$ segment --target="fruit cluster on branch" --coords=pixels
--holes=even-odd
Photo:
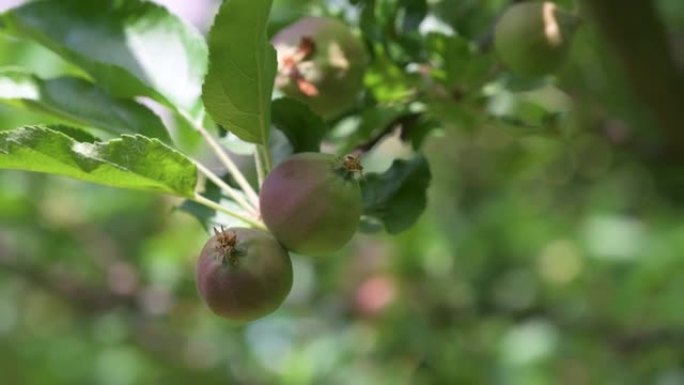
[[[423,117],[423,112],[407,112],[394,118],[376,135],[355,147],[352,154],[343,157],[315,152],[305,152],[292,155],[268,173],[260,188],[258,210],[267,230],[239,228],[220,229],[206,244],[198,261],[197,286],[203,299],[216,314],[235,321],[249,321],[272,312],[283,302],[292,285],[292,269],[289,252],[313,256],[325,255],[339,250],[352,238],[359,225],[363,207],[359,176],[363,170],[358,157],[372,149],[383,137],[402,126],[402,136]],[[363,79],[368,59],[364,44],[342,21],[320,17],[305,17],[277,33],[272,41],[277,51],[278,70],[275,81],[276,88],[285,95],[304,104],[321,117],[328,120],[336,118],[354,105],[363,87]],[[513,71],[530,76],[541,76],[555,71],[564,61],[575,25],[575,17],[549,2],[525,2],[513,4],[503,12],[494,29],[494,46],[502,62]]]
[[[351,155],[343,157],[319,153],[301,153],[292,156],[281,163],[268,175],[260,192],[260,212],[269,232],[257,229],[235,228],[215,230],[215,235],[208,240],[199,257],[197,269],[197,285],[199,292],[212,311],[231,320],[243,322],[264,316],[277,308],[289,293],[292,285],[292,266],[288,251],[314,256],[324,255],[340,249],[352,238],[358,226],[362,210],[361,192],[357,177],[362,169],[358,159]]]

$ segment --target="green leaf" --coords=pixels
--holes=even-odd
[[[209,36],[209,69],[204,81],[202,97],[207,110],[214,120],[246,142],[263,144],[268,143],[270,123],[270,101],[277,67],[275,51],[267,39],[266,28],[272,0],[231,0],[223,3],[216,17]]]
[[[0,132],[0,168],[22,170],[62,175],[86,181],[115,187],[160,192],[186,197],[193,196],[197,178],[196,168],[188,158],[156,139],[152,139],[139,135],[124,135],[119,138],[104,142],[89,143],[76,141],[62,132],[43,126],[29,126]]]
[[[425,115],[420,115],[411,127],[402,131],[401,139],[405,142],[410,142],[414,150],[420,150],[422,145],[425,140],[433,130],[440,128],[440,125],[436,121],[426,118]]]
[[[94,143],[103,141],[101,139],[87,132],[75,127],[57,124],[50,124],[49,127],[51,130],[60,132],[69,137],[79,142]]]
[[[412,97],[419,82],[419,77],[415,74],[408,74],[404,72],[403,68],[394,63],[387,56],[378,56],[368,69],[366,73],[364,81],[366,86],[370,91],[375,99],[381,103],[392,104],[403,103]]]
[[[170,138],[162,122],[152,111],[130,99],[121,99],[115,98],[102,89],[83,79],[72,77],[62,77],[43,80],[32,74],[23,71],[8,69],[0,69],[0,102],[2,102],[51,115],[62,122],[86,128],[93,127],[117,134],[130,133],[138,133],[170,142]]]
[[[364,207],[364,214],[374,217],[383,222],[387,232],[393,234],[401,232],[412,226],[425,208],[427,202],[426,191],[430,183],[431,175],[427,161],[422,155],[410,160],[395,160],[390,168],[382,174],[373,173],[365,175],[361,183]]]
[[[474,43],[459,35],[451,36],[436,32],[430,32],[425,38],[426,49],[430,52],[433,61],[440,64],[432,72],[432,76],[449,89],[463,93],[471,93],[478,92],[483,85],[487,83],[488,78],[495,67],[496,59],[494,55],[490,53],[486,54],[479,51]]]
[[[273,125],[278,129],[285,134],[292,146],[294,153],[303,152],[318,152],[320,149],[320,144],[327,130],[325,122],[306,105],[298,101],[288,98],[281,98],[273,101],[272,106]]]
[[[136,0],[62,0],[32,2],[4,13],[0,17],[6,31],[14,35],[35,40],[86,71],[101,85],[116,96],[126,97],[142,95],[150,96],[161,102],[196,116],[201,112],[201,81],[206,68],[207,50],[203,37],[164,8],[151,2]]]
[[[401,29],[403,33],[417,32],[422,22],[427,15],[429,7],[426,0],[400,0],[399,5],[403,10],[404,12],[401,25]]]

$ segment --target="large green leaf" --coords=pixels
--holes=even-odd
[[[196,168],[188,158],[156,139],[152,139],[139,135],[124,135],[119,138],[104,142],[78,142],[60,131],[44,126],[27,126],[8,131],[0,132],[0,168],[13,169],[56,174],[114,187],[162,192],[185,197],[193,196],[197,178]]]
[[[130,99],[123,99],[115,98],[102,89],[83,79],[72,77],[62,77],[43,80],[30,73],[18,70],[0,69],[0,102],[22,107],[50,115],[65,123],[85,127],[93,127],[117,134],[130,133],[138,133],[157,138],[169,142],[170,138],[162,122],[152,111]]]
[[[201,35],[162,7],[153,3],[136,0],[61,0],[32,2],[0,15],[0,23],[6,31],[18,36],[35,40],[85,70],[101,85],[117,96],[147,95],[196,116],[201,112],[200,94],[202,77],[206,69],[207,51],[206,45]]]
[[[228,0],[222,5],[209,35],[209,67],[203,88],[203,99],[207,110],[214,120],[243,140],[254,143],[268,143],[270,123],[270,101],[277,67],[275,51],[267,39],[266,28],[272,0]]]
[[[426,191],[430,183],[431,175],[427,161],[423,156],[418,156],[410,160],[395,160],[390,168],[382,174],[372,173],[366,175],[361,183],[363,196],[364,214],[377,218],[383,223],[388,233],[396,234],[411,227],[424,210],[427,202]]]
[[[285,134],[293,148],[293,153],[304,152],[318,152],[320,149],[320,143],[327,130],[325,122],[306,105],[293,99],[287,98],[281,98],[273,101],[272,106],[273,125]]]

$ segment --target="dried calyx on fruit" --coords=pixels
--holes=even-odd
[[[215,228],[214,229],[216,240],[214,249],[215,257],[219,259],[222,264],[228,262],[237,268],[239,262],[238,257],[239,253],[236,247],[237,239],[237,235],[235,231],[225,231],[222,227],[220,231]]]
[[[288,252],[280,245],[272,235],[262,230],[242,228],[232,228],[225,230],[221,227],[206,243],[197,262],[197,287],[201,297],[213,312],[225,318],[240,322],[249,321],[263,316],[277,309],[290,291],[292,284],[292,266]]]
[[[276,86],[286,95],[304,103],[324,118],[332,118],[348,109],[354,102],[361,88],[367,60],[366,52],[361,41],[344,23],[335,19],[320,17],[306,17],[278,32],[272,40],[278,55],[278,74],[276,78]]]
[[[495,31],[495,50],[502,62],[513,71],[524,75],[539,76],[553,72],[561,66],[564,61],[572,41],[572,36],[579,22],[577,16],[560,8],[553,3],[548,1],[540,2],[533,1],[513,4],[506,10],[497,23]]]
[[[299,153],[290,157],[273,169],[264,182],[260,195],[260,207],[263,220],[271,232],[287,249],[301,254],[312,255],[326,254],[338,250],[352,238],[358,226],[362,209],[361,190],[357,179],[362,170],[359,159],[351,155],[340,157],[331,154],[313,153]]]

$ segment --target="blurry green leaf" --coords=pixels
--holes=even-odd
[[[384,56],[378,56],[368,69],[365,76],[364,83],[375,99],[379,102],[395,102],[407,100],[415,93],[415,89],[419,79],[417,75],[413,74],[408,74],[400,67]]]
[[[62,0],[32,2],[4,13],[0,17],[8,33],[35,40],[85,70],[103,87],[115,95],[126,97],[141,95],[151,96],[163,103],[176,107],[197,117],[201,110],[200,96],[202,76],[206,68],[207,52],[204,40],[200,34],[162,7],[154,3],[136,0]]]
[[[535,90],[548,84],[548,79],[541,77],[529,77],[513,73],[508,73],[508,72],[500,75],[498,80],[504,89],[511,92],[521,92]]]
[[[210,55],[208,72],[205,78],[202,96],[207,110],[215,121],[245,141],[260,144],[268,143],[270,123],[270,101],[277,67],[275,51],[267,40],[266,29],[272,0],[232,0],[223,3],[215,20],[209,36]]]
[[[318,0],[278,0],[273,2],[272,8],[270,14],[268,26],[268,36],[272,36],[295,20],[310,12],[311,7],[318,3]]]
[[[27,126],[8,131],[0,132],[0,168],[22,170],[62,175],[91,182],[115,187],[162,192],[180,196],[188,197],[193,196],[197,177],[195,166],[188,158],[157,140],[138,135],[124,135],[119,138],[104,142],[90,143],[76,141],[63,133],[44,126]]]
[[[6,69],[0,69],[0,102],[4,102],[47,114],[52,116],[63,122],[84,127],[92,127],[118,134],[129,133],[138,133],[157,138],[169,143],[170,138],[160,119],[152,112],[145,107],[132,100],[114,98],[104,90],[85,80],[73,77],[63,77],[43,80],[32,74],[22,71]]]
[[[423,20],[427,15],[428,9],[427,0],[400,0],[399,4],[403,11],[402,29],[404,33],[417,32],[420,25]]]
[[[491,95],[488,101],[488,112],[493,116],[513,125],[517,125],[532,128],[541,128],[545,129],[553,126],[561,115],[570,111],[572,103],[569,97],[561,91],[553,87],[548,86],[530,91],[513,93],[494,85],[493,89],[486,91]]]
[[[441,33],[433,32],[427,35],[425,41],[427,48],[431,53],[432,61],[437,63],[437,72],[432,74],[435,78],[443,81],[444,85],[450,89],[456,89],[461,91],[478,92],[475,88],[483,86],[483,80],[487,78],[490,72],[494,68],[495,60],[494,56],[490,54],[484,54],[478,51],[472,42],[456,35],[450,36]]]
[[[380,107],[364,110],[360,124],[356,132],[361,140],[364,140],[370,136],[375,132],[383,130],[385,127],[405,113],[407,107],[402,105],[398,106],[391,105],[386,107]]]
[[[288,98],[281,98],[273,101],[272,106],[273,125],[285,134],[292,145],[294,153],[312,151],[317,153],[320,149],[320,144],[322,139],[326,132],[325,122],[308,107],[304,104],[295,100]]]
[[[390,169],[381,174],[367,174],[361,182],[364,206],[364,214],[378,218],[383,222],[388,233],[395,234],[405,230],[412,226],[425,208],[427,202],[426,191],[430,183],[431,175],[427,161],[422,155],[410,160],[395,160]]]
[[[457,103],[452,100],[442,98],[438,96],[430,95],[429,104],[427,105],[429,117],[435,120],[441,125],[445,127],[459,127],[460,129],[469,130],[477,129],[482,122],[482,118],[478,111],[476,111],[470,106],[464,103]]]
[[[359,26],[365,38],[374,41],[379,41],[384,39],[380,23],[378,21],[375,10],[376,4],[376,0],[367,0],[363,1],[359,0],[351,3],[361,3],[361,8]]]
[[[439,128],[439,124],[436,122],[427,118],[421,113],[416,119],[415,123],[408,129],[402,131],[401,139],[405,142],[410,142],[414,150],[420,150],[423,143],[430,133],[435,129]]]

